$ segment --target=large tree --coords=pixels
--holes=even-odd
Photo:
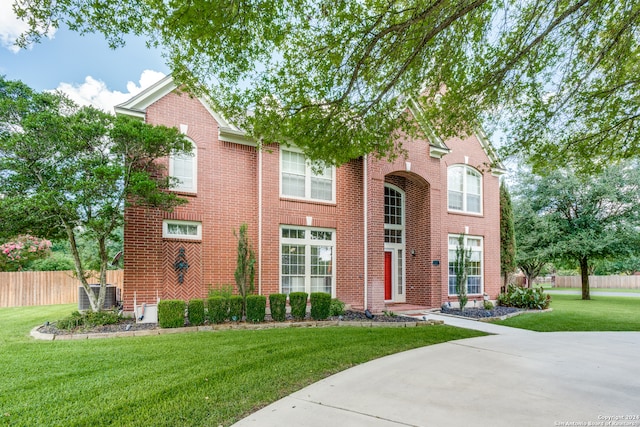
[[[52,239],[67,238],[73,256],[77,275],[88,296],[92,310],[99,310],[104,304],[107,265],[113,255],[108,253],[108,240],[122,227],[124,203],[128,202],[168,209],[182,202],[175,194],[165,191],[172,183],[155,160],[173,153],[191,149],[189,144],[176,128],[155,127],[134,119],[113,116],[90,107],[79,107],[60,93],[35,92],[21,82],[8,81],[0,76],[0,196],[0,216],[2,223],[0,238],[29,233]],[[99,281],[101,286],[99,294],[96,298],[87,281],[89,275],[78,246],[80,239],[91,242],[99,256]]]
[[[23,46],[39,38],[53,27],[65,25],[78,32],[102,32],[113,48],[123,44],[127,34],[143,35],[152,45],[161,45],[176,80],[208,93],[210,102],[231,121],[243,127],[260,142],[294,142],[312,158],[341,163],[368,152],[383,155],[398,153],[393,131],[402,125],[408,131],[418,131],[400,112],[415,101],[422,105],[421,115],[441,137],[471,131],[479,122],[486,125],[501,114],[510,125],[507,152],[520,152],[538,163],[557,155],[591,168],[603,165],[593,159],[635,157],[640,151],[640,83],[638,77],[640,2],[633,0],[409,0],[332,1],[302,0],[257,0],[241,2],[232,0],[171,2],[156,0],[16,0],[16,12],[31,25],[20,41]]]
[[[550,237],[556,233],[552,233],[553,225],[548,222],[544,216],[540,215],[532,209],[530,201],[526,193],[516,197],[513,204],[515,237],[517,246],[516,255],[516,265],[524,274],[526,278],[527,286],[531,287],[534,281],[544,267],[550,260],[550,256],[548,250],[550,243]]]
[[[527,200],[533,210],[542,220],[547,230],[537,232],[537,236],[530,235],[529,238],[538,239],[540,245],[546,246],[546,253],[552,258],[579,263],[582,280],[582,299],[590,299],[589,284],[589,267],[595,260],[613,257],[625,257],[638,252],[640,241],[640,170],[635,162],[611,165],[600,173],[588,175],[577,174],[571,169],[554,170],[541,175],[520,174],[519,194]]]

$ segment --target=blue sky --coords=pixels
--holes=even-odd
[[[169,72],[159,51],[147,49],[143,39],[131,37],[124,48],[110,49],[102,36],[98,34],[82,36],[65,28],[58,29],[53,35],[26,49],[17,50],[13,43],[15,39],[25,27],[14,15],[11,9],[12,0],[0,0],[0,74],[11,80],[21,80],[37,91],[58,89],[66,93],[79,104],[91,104],[107,110],[111,109],[114,105],[125,101]]]

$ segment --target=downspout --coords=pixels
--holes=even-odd
[[[262,236],[263,232],[262,229],[263,225],[262,212],[262,189],[263,191],[262,182],[262,170],[263,154],[261,146],[257,146],[258,152],[258,295],[262,295]]]
[[[364,309],[368,309],[368,237],[368,166],[368,157],[365,153],[363,157],[363,202],[364,210],[363,208],[364,222],[364,240],[363,238],[364,246]]]

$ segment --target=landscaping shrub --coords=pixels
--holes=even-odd
[[[329,314],[331,316],[339,316],[344,314],[345,310],[345,303],[340,300],[336,298],[331,299]]]
[[[247,322],[252,322],[256,323],[264,321],[266,313],[266,296],[262,295],[246,295],[246,318]]]
[[[70,330],[78,328],[100,326],[117,323],[122,318],[117,312],[109,310],[96,312],[90,311],[82,313],[75,311],[68,316],[56,322],[56,327],[59,329]]]
[[[512,284],[509,285],[506,293],[499,294],[497,301],[498,305],[509,307],[513,307],[531,309],[544,309],[548,308],[551,301],[551,297],[549,294],[545,294],[542,288],[523,288]]]
[[[330,311],[331,299],[331,295],[327,293],[321,292],[312,292],[310,296],[311,309],[310,310],[311,318],[315,320],[322,320],[326,319],[329,315]]]
[[[269,295],[269,302],[270,306],[271,316],[274,321],[283,322],[286,318],[286,295],[284,294],[277,293]]]
[[[243,300],[242,296],[238,295],[232,295],[228,300],[229,307],[228,318],[233,321],[241,321],[242,319],[243,304]]]
[[[220,285],[216,288],[210,287],[209,291],[208,292],[208,297],[213,297],[215,296],[227,298],[231,297],[233,294],[233,286],[229,284],[222,284],[224,285]]]
[[[229,316],[229,300],[227,297],[219,296],[210,296],[207,300],[208,316],[209,322],[218,324],[224,322]]]
[[[494,308],[494,304],[490,301],[486,300],[483,303],[483,308],[486,310],[492,310]]]
[[[191,299],[188,304],[188,321],[191,326],[196,326],[203,325],[205,321],[205,317],[204,300],[200,299]]]
[[[184,326],[185,320],[184,316],[186,303],[182,300],[161,300],[158,304],[158,318],[159,326],[163,328],[175,328]]]
[[[292,317],[296,320],[303,320],[306,316],[306,312],[307,300],[308,294],[304,292],[293,292],[289,294],[289,297]]]

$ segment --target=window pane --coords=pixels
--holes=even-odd
[[[461,192],[454,191],[450,190],[448,193],[448,205],[449,209],[459,210],[463,210],[463,193]]]
[[[402,284],[403,280],[403,250],[398,250],[397,253],[398,254],[397,259],[397,273],[398,271],[397,278],[397,294],[402,296],[403,292],[403,288]]]
[[[467,194],[467,211],[469,212],[480,213],[481,209],[480,196],[477,195]]]
[[[332,181],[323,178],[319,178],[311,177],[311,198],[321,200],[332,200]]]
[[[172,162],[173,166],[172,171],[172,176],[180,181],[178,188],[185,188],[183,189],[193,188],[194,184],[194,154],[181,154],[172,156]]]
[[[283,172],[286,172],[300,175],[304,175],[306,167],[305,162],[305,158],[303,154],[289,151],[283,151],[282,156],[282,162]]]
[[[282,173],[282,193],[286,196],[301,197],[305,197],[305,180],[304,175],[301,176],[288,173]]]
[[[479,174],[475,171],[471,169],[467,169],[467,193],[479,195],[480,193],[480,187],[481,179]]]
[[[331,276],[324,277],[311,277],[311,292],[323,292],[331,294],[332,280]]]
[[[448,189],[460,192],[464,191],[463,190],[463,175],[464,167],[451,167],[448,171]]]
[[[333,233],[329,231],[311,231],[311,239],[314,240],[322,240],[331,241],[332,239],[332,235]]]

